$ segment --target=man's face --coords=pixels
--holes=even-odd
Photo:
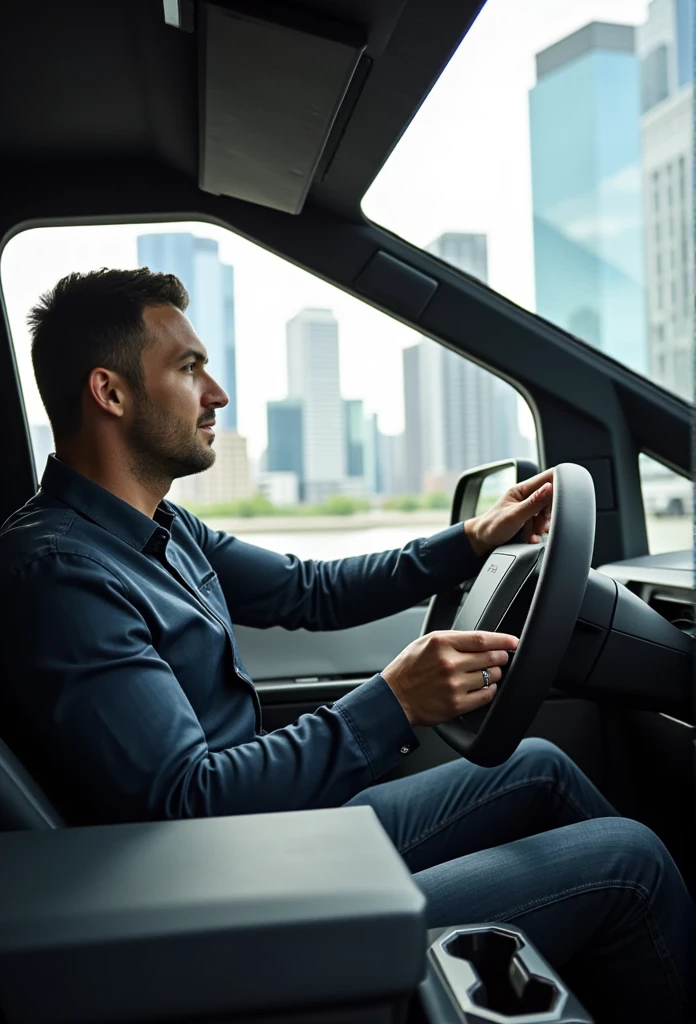
[[[216,409],[228,405],[229,397],[206,371],[207,352],[184,314],[174,306],[147,306],[143,314],[150,340],[141,354],[144,382],[144,394],[135,395],[133,414],[128,425],[128,438],[133,454],[134,469],[144,478],[161,477],[172,479],[198,473],[210,467],[216,458],[213,449],[214,431],[210,425],[215,421]]]

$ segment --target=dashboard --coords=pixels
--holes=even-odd
[[[696,637],[696,572],[694,564],[694,553],[689,550],[637,557],[600,566],[598,570],[625,586],[661,615],[678,628]]]

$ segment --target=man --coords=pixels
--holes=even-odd
[[[551,472],[510,490],[488,513],[396,551],[320,564],[281,556],[211,530],[188,512],[164,501],[173,479],[205,470],[214,462],[214,415],[229,399],[207,372],[205,350],[184,314],[189,297],[176,277],[139,270],[71,274],[40,300],[30,316],[34,372],[57,441],[38,494],[4,524],[0,538],[5,617],[3,721],[15,723],[15,745],[72,823],[109,822],[259,812],[371,803],[427,898],[430,925],[499,920],[518,922],[601,1020],[666,1023],[685,1019],[692,919],[689,897],[675,865],[657,837],[639,823],[623,820],[562,751],[541,740],[526,740],[503,767],[483,770],[462,760],[396,782],[370,786],[418,745],[412,726],[441,723],[489,703],[516,637],[450,631],[419,638],[382,671],[333,705],[265,735],[256,693],[236,648],[232,624],[334,630],[390,615],[476,573],[486,553],[524,529],[530,542],[538,543],[551,515]]]

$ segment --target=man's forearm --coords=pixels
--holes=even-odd
[[[352,627],[400,612],[476,574],[483,562],[472,549],[461,523],[429,537],[413,541],[401,549],[325,562],[305,561],[263,550],[233,538],[222,539],[207,556],[220,578],[232,619],[235,623],[258,627],[280,625],[287,629],[334,630]]]

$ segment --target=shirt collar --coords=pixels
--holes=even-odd
[[[163,528],[169,533],[176,514],[164,500],[159,504],[153,520],[115,495],[61,461],[53,455],[49,455],[41,483],[42,490],[65,503],[84,516],[137,549],[142,551],[157,533],[161,537]]]

